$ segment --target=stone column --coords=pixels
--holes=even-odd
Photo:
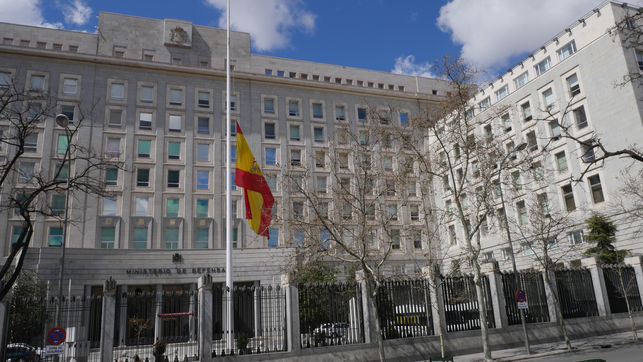
[[[104,282],[103,287],[102,312],[101,325],[101,332],[100,347],[101,361],[113,361],[113,347],[115,319],[116,295],[117,288],[116,281],[110,278]]]
[[[595,297],[599,315],[604,316],[611,314],[609,302],[604,279],[604,275],[596,257],[591,257],[589,258],[585,258],[581,260],[581,265],[586,268],[588,268],[591,274]]]
[[[200,361],[205,362],[211,361],[212,341],[212,278],[208,273],[199,278],[197,286],[198,292],[199,313],[198,315],[199,321],[198,325],[199,331],[198,335],[199,341]]]
[[[154,328],[155,326],[154,333],[154,343],[158,339],[162,339],[162,320],[159,316],[160,313],[162,313],[163,301],[163,286],[159,284],[160,285],[156,285],[156,298],[155,319]]]
[[[286,294],[286,324],[287,336],[287,350],[290,352],[301,350],[301,336],[300,332],[299,309],[298,290],[296,284],[292,283],[291,276],[287,274],[283,274],[281,277],[281,282]]]
[[[261,298],[260,281],[254,281],[254,314],[255,318],[254,323],[255,337],[260,337],[262,334],[262,327],[261,302]]]
[[[491,301],[494,313],[494,317],[496,328],[502,328],[508,326],[508,320],[506,312],[505,298],[502,281],[502,275],[500,274],[497,262],[490,262],[482,264],[482,272],[488,277],[491,297]]]
[[[636,276],[636,280],[639,293],[642,303],[643,303],[643,256],[633,256],[631,257],[626,257],[624,260],[625,264],[633,268]]]
[[[356,280],[360,286],[361,290],[362,304],[363,315],[364,331],[364,337],[365,343],[377,343],[376,325],[375,318],[377,318],[374,313],[369,302],[370,298],[366,279],[362,271],[357,271],[355,275]]]
[[[196,332],[195,317],[194,313],[196,312],[195,303],[196,294],[195,296],[196,284],[190,284],[189,289],[190,287],[189,300],[189,312],[192,313],[189,317],[189,340],[193,342],[196,338]]]
[[[433,335],[439,335],[440,326],[445,334],[446,332],[446,320],[443,294],[441,284],[442,280],[439,274],[436,278],[435,282],[437,286],[437,294],[432,285],[430,285],[430,304],[428,307],[430,308],[433,327]],[[432,282],[430,277],[431,273],[430,266],[422,267],[422,273],[424,278]]]
[[[117,296],[117,298],[120,298],[119,323],[119,346],[125,346],[126,342],[128,321],[127,316],[127,302],[128,286],[124,285],[120,287],[120,295]]]
[[[551,290],[546,281],[547,276],[543,270],[543,279],[545,292],[547,303],[548,308],[549,320],[553,323],[558,321],[558,317],[556,312],[555,303],[555,295],[557,295],[557,287],[555,275],[554,271],[549,271],[549,276],[552,286]]]

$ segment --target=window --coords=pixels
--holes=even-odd
[[[516,159],[517,158],[516,149],[515,145],[513,141],[511,141],[506,145],[507,153],[510,154],[510,158],[512,159]]]
[[[565,205],[567,211],[572,211],[576,209],[576,208],[573,191],[571,184],[568,184],[561,187],[563,197]]]
[[[547,57],[547,58],[540,62],[535,66],[535,68],[537,75],[540,75],[545,72],[549,69],[551,68],[551,61],[550,57]]]
[[[537,195],[537,204],[543,216],[544,214],[545,216],[550,214],[549,203],[547,194],[543,193]]]
[[[490,98],[488,97],[479,102],[478,104],[480,111],[483,111],[489,108],[491,104]]]
[[[139,140],[138,143],[138,157],[141,158],[148,158],[150,157],[151,147],[151,141],[149,140]]]
[[[349,153],[339,153],[338,157],[339,165],[340,169],[348,169],[348,163],[349,165],[348,158],[349,160],[348,154]]]
[[[523,252],[523,255],[532,255],[535,253],[531,244],[527,242],[524,242],[520,244]]]
[[[415,181],[410,181],[407,185],[407,193],[409,197],[412,197],[417,196],[417,186]]]
[[[107,168],[105,172],[105,184],[108,186],[117,186],[118,182],[118,168]]]
[[[67,180],[69,173],[69,165],[67,164],[63,165],[59,163],[60,164],[56,164],[55,169],[55,174],[54,172],[55,177],[55,181],[62,181]]]
[[[49,247],[61,247],[63,242],[63,228],[61,227],[49,227],[49,231],[48,244]]]
[[[526,84],[529,80],[529,76],[528,72],[524,72],[516,78],[514,80],[514,85],[516,89],[520,88]]]
[[[32,75],[30,79],[30,90],[35,91],[44,91],[45,89],[45,76],[43,75]]]
[[[209,215],[209,200],[205,199],[197,199],[196,202],[196,217],[201,217],[199,218],[208,217]]]
[[[277,71],[277,76],[282,77],[284,76],[284,71],[280,70]]]
[[[198,107],[205,108],[209,108],[210,104],[210,93],[205,91],[198,91],[197,94],[197,103]]]
[[[335,116],[336,120],[343,121],[346,119],[345,114],[345,106],[343,105],[336,105],[335,108]]]
[[[566,79],[570,95],[572,97],[573,97],[577,95],[581,92],[577,74],[574,74],[567,78]]]
[[[168,144],[168,159],[172,160],[176,160],[180,159],[181,149],[181,143],[179,142],[175,142],[169,141]]]
[[[116,216],[117,214],[117,200],[114,198],[103,198],[103,204],[102,215],[105,216]]]
[[[410,217],[412,221],[416,221],[419,220],[419,205],[410,205],[409,207],[410,213]]]
[[[360,145],[368,145],[369,141],[369,136],[368,131],[362,130],[364,131],[359,131],[359,141]]]
[[[518,191],[522,190],[522,185],[520,173],[519,171],[515,171],[511,173],[511,174],[512,183],[514,190]]]
[[[75,95],[77,94],[78,86],[78,79],[72,78],[64,78],[63,81],[63,90],[62,90],[64,95]]]
[[[525,225],[528,223],[527,210],[526,206],[524,201],[519,201],[516,205],[518,217],[519,224],[521,225]]]
[[[269,229],[268,247],[276,247],[278,246],[279,238],[279,230],[277,229],[271,229],[273,228]]]
[[[602,190],[601,181],[599,175],[594,175],[587,178],[590,186],[592,198],[594,203],[599,203],[604,201],[604,195]]]
[[[636,56],[639,68],[639,70],[643,70],[643,50],[636,50]]]
[[[569,242],[571,245],[575,245],[583,242],[584,241],[583,234],[583,230],[577,230],[570,232],[567,234]]]
[[[265,123],[264,126],[264,135],[265,139],[275,139],[276,135],[275,134],[275,123]]]
[[[505,132],[508,132],[512,130],[512,123],[510,117],[511,116],[507,113],[501,116],[501,119]]]
[[[151,130],[152,128],[152,113],[150,112],[143,112],[139,113],[139,129],[146,130]]]
[[[181,89],[175,88],[171,88],[170,91],[169,100],[169,104],[171,105],[175,105],[179,106],[183,104],[183,90]]]
[[[457,241],[456,234],[455,226],[454,225],[450,225],[449,227],[448,225],[449,239],[451,245],[456,245]]]
[[[390,230],[391,248],[395,250],[399,250],[400,248],[400,230],[398,229]]]
[[[56,154],[65,154],[67,151],[68,143],[68,139],[67,135],[58,135],[57,140]]]
[[[586,127],[587,127],[588,123],[586,115],[584,108],[584,106],[581,106],[573,110],[573,115],[578,129],[582,129]]]
[[[61,108],[61,113],[65,115],[70,121],[74,121],[75,106],[71,105],[62,105]]]
[[[330,247],[330,232],[327,230],[321,230],[319,235],[320,247],[323,250],[328,250]]]
[[[111,127],[120,127],[122,122],[122,110],[118,109],[110,109],[109,112],[108,126]]]
[[[317,192],[320,193],[327,193],[327,177],[325,176],[317,176]]]
[[[314,158],[315,163],[315,167],[320,168],[324,168],[326,165],[326,155],[324,151],[318,150],[319,151],[315,151]]]
[[[277,191],[276,176],[274,175],[265,175],[266,181],[270,189],[273,193]]]
[[[395,204],[391,204],[387,205],[387,208],[389,220],[393,221],[397,221],[398,219],[398,212],[397,205]]]
[[[498,101],[506,97],[509,93],[508,85],[506,85],[504,86],[495,92],[495,94],[497,101]]]
[[[576,52],[576,48],[575,41],[572,40],[572,41],[568,43],[559,49],[558,48],[557,53],[559,61],[562,61],[570,56],[574,53]]]
[[[291,150],[291,156],[290,158],[292,167],[293,166],[300,166],[301,164],[301,150]]]
[[[270,69],[265,69],[265,75],[272,75],[272,70]]]
[[[113,249],[114,248],[116,229],[115,227],[107,227],[103,226],[105,227],[101,227],[101,232],[100,247],[103,248]]]
[[[231,162],[236,162],[236,145],[232,145],[230,146],[230,150],[231,156],[230,154]]]
[[[266,166],[275,166],[276,164],[276,148],[266,148],[265,151],[265,162]]]
[[[178,217],[179,213],[179,199],[177,198],[168,198],[166,201],[166,217]]]
[[[180,171],[178,170],[168,170],[167,173],[167,187],[170,188],[178,188],[179,186],[180,175]]]
[[[230,95],[230,110],[232,111],[236,111],[238,106],[237,101],[236,95]]]
[[[178,132],[182,131],[181,130],[182,121],[182,117],[178,115],[170,115],[169,118],[169,131]]]
[[[524,121],[528,121],[532,120],[532,114],[529,102],[526,102],[521,105],[521,110],[523,115],[523,119]]]
[[[125,87],[124,83],[113,83],[111,84],[110,93],[110,98],[114,100],[123,100],[125,96]]]
[[[288,102],[289,116],[298,117],[299,117],[300,113],[299,110],[299,101],[297,100],[289,100]]]
[[[179,228],[173,227],[166,227],[165,230],[165,248],[168,249],[177,249],[178,247],[179,235]]]
[[[566,172],[568,169],[565,153],[566,152],[562,151],[555,154],[557,169],[560,172]]]
[[[65,195],[52,195],[51,201],[51,205],[50,207],[52,215],[63,215],[66,208]]]
[[[594,144],[593,146],[592,141],[587,141],[587,143],[585,143],[581,144],[582,153],[581,158],[585,163],[589,163],[595,161]]]
[[[527,145],[529,150],[531,151],[535,151],[538,149],[538,145],[536,136],[535,131],[531,131],[526,134]]]
[[[149,199],[145,197],[146,198],[136,198],[135,201],[135,216],[147,216],[149,215],[148,210],[149,203]]]
[[[560,126],[558,122],[554,120],[555,121],[550,121],[549,124],[551,132],[551,137],[555,140],[559,139],[561,135],[561,130]]]
[[[367,122],[367,112],[366,108],[360,107],[357,110],[358,117],[358,121],[363,122]]]
[[[209,240],[209,228],[196,228],[195,237],[195,243],[194,247],[197,248],[201,248],[203,249],[208,248]]]
[[[134,228],[134,234],[133,247],[136,249],[146,249],[147,247],[147,234],[148,230],[147,227],[138,227]]]
[[[8,88],[11,84],[12,82],[12,78],[11,73],[7,72],[4,72],[0,71],[0,89]]]
[[[139,96],[140,98],[140,102],[145,103],[152,103],[154,99],[154,87],[152,86],[141,86],[140,88],[140,92]]]
[[[40,121],[40,117],[41,117],[43,113],[42,108],[42,104],[40,103],[29,103],[28,105],[27,116],[26,114],[27,118],[28,121],[32,120],[36,122]]]
[[[554,102],[555,102],[554,96],[552,88],[547,88],[549,89],[545,90],[542,94],[545,106],[549,109],[550,108],[554,106]]]
[[[266,97],[263,101],[263,112],[266,114],[275,114],[275,99]]]
[[[531,169],[533,170],[533,176],[535,181],[543,181],[544,179],[544,169],[541,163],[540,162],[536,162],[531,165]]]
[[[293,238],[294,242],[297,247],[303,247],[304,245],[305,235],[305,231],[300,229],[295,229],[297,230],[293,230]]]
[[[304,215],[303,208],[303,202],[298,201],[292,203],[292,214],[294,219],[299,220],[303,219]]]
[[[140,187],[147,187],[149,186],[150,178],[150,170],[148,169],[144,169],[138,168],[137,171],[137,186]]]
[[[19,167],[19,171],[18,182],[21,183],[30,183],[33,179],[35,172],[35,163],[33,162],[21,162]]]
[[[207,190],[209,187],[209,171],[197,171],[197,189],[203,189]]]
[[[409,125],[408,112],[400,112],[400,126],[405,127],[406,127]]]
[[[314,137],[314,141],[319,143],[325,141],[324,131],[324,127],[314,127],[313,129]]]
[[[393,160],[392,156],[384,156],[382,160],[383,169],[386,171],[392,171],[393,167]]]
[[[209,118],[207,117],[198,117],[197,120],[197,133],[200,134],[209,134]]]
[[[319,119],[324,118],[323,110],[323,106],[322,103],[318,103],[316,102],[312,104],[313,116],[313,118],[317,118]]]
[[[295,125],[291,124],[289,127],[289,136],[290,140],[296,141],[300,141],[300,125]]]

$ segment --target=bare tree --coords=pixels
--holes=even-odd
[[[54,162],[53,172],[48,169],[35,170],[32,163],[25,167],[21,167],[26,157],[37,148],[38,144],[50,146],[50,142],[38,138],[38,134],[48,125],[55,124],[56,99],[43,92],[36,92],[19,89],[14,83],[0,85],[0,124],[5,126],[0,136],[0,147],[5,155],[0,162],[0,191],[4,196],[0,207],[6,212],[13,212],[22,219],[22,230],[13,242],[8,256],[0,270],[0,279],[4,281],[0,290],[0,299],[5,297],[21,272],[34,230],[34,219],[37,215],[60,218],[68,204],[65,198],[65,207],[50,205],[50,196],[54,194],[65,194],[66,190],[100,196],[110,196],[104,187],[103,177],[107,168],[123,168],[120,162],[103,158],[102,153],[98,153],[78,139],[79,133],[88,117],[93,113],[90,109],[86,114],[78,104],[78,115],[65,129],[67,141],[63,149],[59,149]]]

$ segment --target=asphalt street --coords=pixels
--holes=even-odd
[[[595,359],[602,359],[608,362],[639,362],[643,361],[643,343],[638,343],[634,344],[630,344],[613,346],[608,348],[599,348],[546,357],[531,359],[529,361],[567,362],[574,362]]]

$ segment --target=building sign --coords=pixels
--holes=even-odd
[[[136,268],[126,269],[126,275],[132,275],[157,276],[178,275],[185,275],[220,274],[225,273],[225,267],[192,267],[180,268]]]

